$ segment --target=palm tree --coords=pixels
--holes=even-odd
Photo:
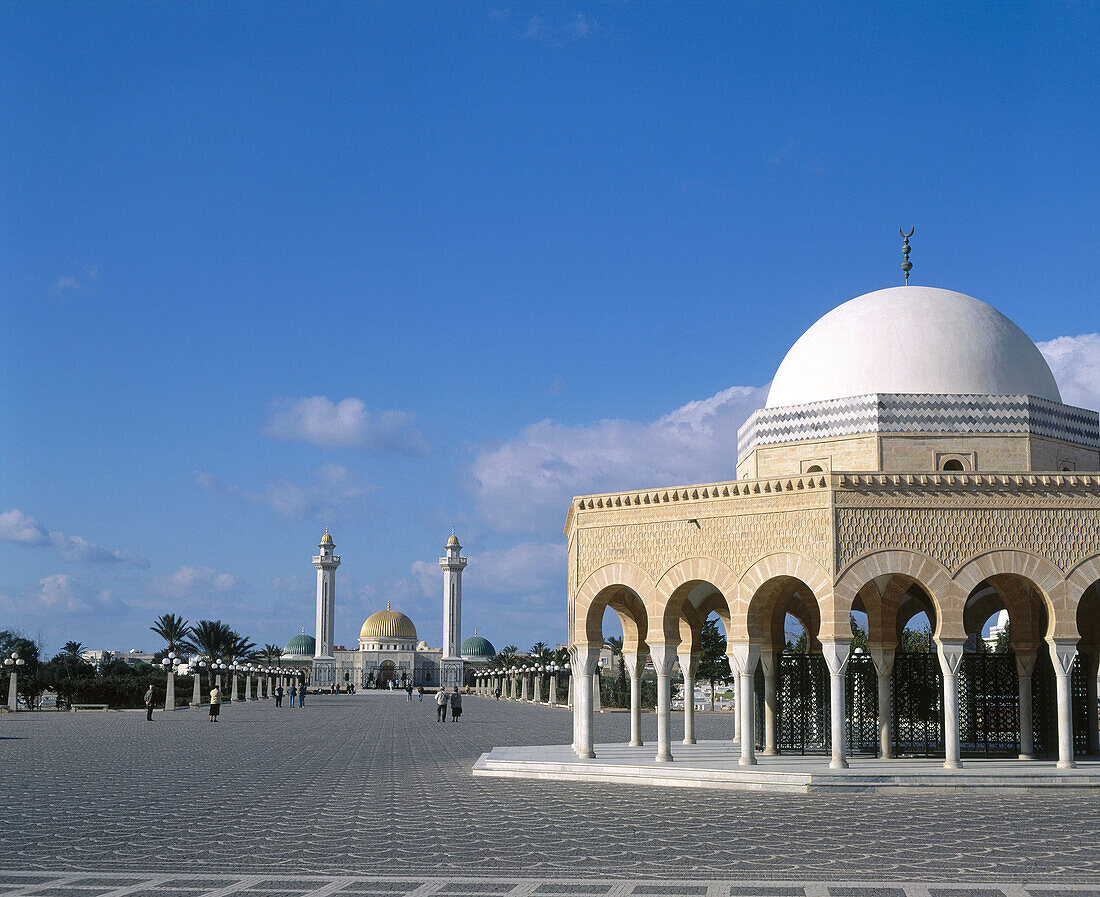
[[[187,647],[192,648],[204,659],[209,662],[224,661],[228,651],[238,636],[228,625],[219,620],[202,620],[189,628],[191,639]]]
[[[75,658],[79,658],[85,649],[83,643],[76,641],[67,641],[63,647],[62,653],[67,656]]]
[[[164,639],[170,652],[176,652],[187,646],[187,637],[190,631],[187,620],[175,614],[170,613],[161,615],[150,629]]]
[[[282,648],[277,645],[271,644],[265,644],[262,649],[258,652],[264,659],[268,665],[277,665],[278,661],[282,654]]]

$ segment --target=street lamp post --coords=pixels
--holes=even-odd
[[[19,657],[18,653],[14,652],[9,657],[4,659],[3,664],[10,670],[8,700],[7,705],[9,712],[16,712],[18,708],[17,687],[17,670],[21,667],[25,665],[25,661]]]
[[[550,674],[549,690],[547,703],[552,706],[556,705],[558,693],[558,677],[557,675],[559,668],[557,664],[553,662],[547,667]]]
[[[181,662],[175,653],[170,651],[168,655],[161,661],[166,671],[166,692],[165,705],[164,709],[167,711],[174,711],[175,707],[174,680],[176,669]]]
[[[194,677],[193,688],[193,694],[191,704],[191,708],[199,708],[203,705],[201,686],[201,669],[207,666],[206,660],[196,659],[191,665],[192,672]]]
[[[236,661],[229,665],[230,674],[232,678],[231,687],[231,695],[230,699],[231,703],[237,703],[239,700],[238,682],[239,678],[238,674],[241,667]]]
[[[568,679],[567,688],[567,707],[571,709],[574,707],[574,678],[571,673],[571,669],[570,664],[566,663],[564,666],[564,670]]]
[[[534,703],[542,703],[542,683],[543,673],[545,668],[541,665],[536,665],[534,673],[534,683],[535,681],[533,699]]]

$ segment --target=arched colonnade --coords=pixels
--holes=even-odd
[[[603,616],[610,607],[622,624],[624,662],[631,680],[630,745],[641,747],[640,680],[648,657],[657,675],[657,761],[672,762],[671,675],[677,662],[685,678],[684,743],[694,743],[694,684],[703,622],[716,612],[727,632],[727,653],[736,676],[736,731],[742,765],[754,765],[756,735],[754,705],[755,673],[760,666],[764,682],[763,753],[776,752],[776,659],[784,646],[784,619],[791,613],[805,628],[811,653],[821,653],[828,668],[831,768],[846,767],[845,673],[852,639],[849,619],[853,611],[867,614],[868,646],[878,680],[879,754],[891,758],[891,677],[901,634],[907,622],[923,611],[930,621],[942,679],[944,767],[960,766],[958,678],[966,644],[995,611],[1007,609],[1019,683],[1020,757],[1033,757],[1031,725],[1031,678],[1040,650],[1050,654],[1056,688],[1058,768],[1074,766],[1073,717],[1069,675],[1079,651],[1086,665],[1089,748],[1097,751],[1096,668],[1100,650],[1100,554],[1065,572],[1035,554],[1014,550],[989,551],[976,555],[951,572],[929,556],[909,550],[881,550],[856,559],[834,579],[818,564],[798,553],[780,552],[761,558],[740,576],[719,561],[708,558],[684,559],[654,581],[642,568],[628,563],[610,563],[593,572],[576,590],[571,613],[571,667],[576,678],[573,747],[579,757],[593,757],[593,678],[603,641]]]

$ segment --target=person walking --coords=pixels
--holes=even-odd
[[[294,708],[296,695],[296,685],[292,683],[289,687],[288,693],[289,697],[289,706],[292,710]]]
[[[407,697],[407,702],[411,702],[412,700],[413,687],[411,683],[407,681],[405,690]]]
[[[147,721],[152,721],[152,717],[154,706],[154,688],[152,684],[150,684],[144,696],[144,701],[147,712]]]
[[[424,689],[422,685],[417,687],[418,701],[421,702],[423,701],[424,693]]]
[[[306,694],[306,687],[303,681],[303,683],[299,685],[298,692],[298,707],[304,707],[305,700]]]
[[[276,686],[275,691],[275,708],[281,708],[282,704],[283,696],[283,688],[281,684]]]
[[[216,685],[210,692],[210,721],[217,723],[220,711],[220,707],[222,700],[222,696],[220,691]]]
[[[453,692],[450,697],[450,705],[452,721],[456,721],[461,716],[462,710],[462,696],[457,686],[455,686]]]
[[[437,721],[444,722],[446,719],[447,710],[449,703],[448,697],[445,688],[441,686],[437,694],[436,700],[437,706]]]

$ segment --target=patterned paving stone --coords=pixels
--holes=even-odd
[[[119,888],[180,894],[245,893],[392,895],[475,897],[630,897],[632,887],[639,897],[777,897],[805,893],[801,884],[829,882],[833,888],[890,888],[923,881],[920,897],[969,882],[977,890],[1015,884],[1010,897],[1027,897],[1020,886],[1042,882],[1047,897],[1100,891],[1100,840],[1096,836],[1097,799],[1090,793],[1003,794],[988,802],[946,792],[916,797],[758,794],[471,777],[469,770],[480,754],[497,745],[569,743],[572,717],[565,711],[471,698],[460,723],[436,723],[433,707],[387,694],[312,698],[307,708],[274,710],[270,702],[229,705],[215,726],[200,712],[159,713],[147,724],[142,713],[3,715],[0,722],[0,803],[5,821],[0,868],[39,875],[21,883],[0,870],[0,893],[30,894],[35,881],[85,894],[95,893],[97,878]],[[596,717],[596,741],[626,740],[629,718],[620,712]],[[703,738],[727,737],[730,716],[701,714],[696,727]],[[41,878],[52,871],[85,874],[84,879]],[[649,714],[642,734],[652,741],[656,724]],[[154,883],[151,872],[179,877]],[[819,886],[808,897],[836,895]],[[449,889],[477,883],[483,890]]]

